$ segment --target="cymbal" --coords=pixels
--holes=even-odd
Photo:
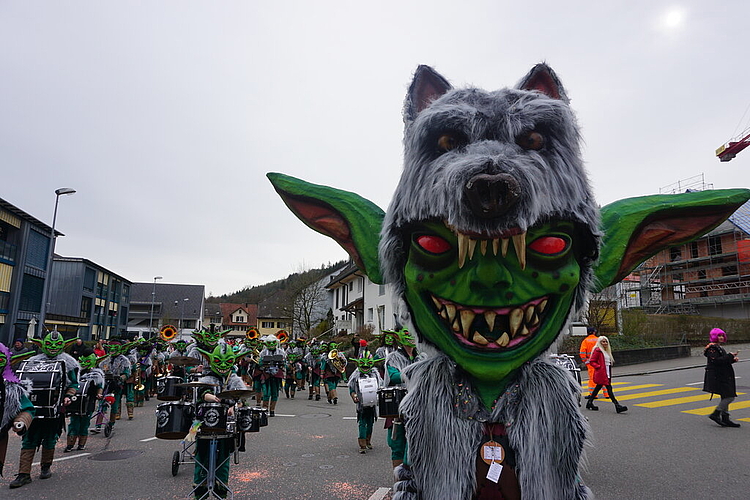
[[[197,382],[191,382],[187,383],[175,384],[175,387],[199,388],[207,388],[214,387],[218,386],[218,384],[214,384]]]
[[[196,366],[201,364],[201,361],[199,359],[187,356],[173,356],[175,357],[168,358],[167,362],[172,364],[176,366]]]
[[[254,391],[246,389],[246,390],[239,389],[237,390],[228,390],[219,393],[215,395],[220,398],[235,399],[239,399],[243,398],[250,397],[254,394]]]

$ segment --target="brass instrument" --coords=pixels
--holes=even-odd
[[[145,385],[142,383],[141,376],[141,369],[137,368],[135,373],[134,386],[134,390],[137,391],[142,391],[145,389]]]
[[[160,335],[161,339],[167,342],[171,341],[178,333],[177,329],[171,325],[164,325],[160,331]]]
[[[245,335],[248,340],[255,340],[259,338],[260,337],[260,333],[258,329],[255,326],[251,327],[247,330]]]
[[[289,338],[289,334],[284,330],[279,330],[275,335],[281,344],[288,342]]]
[[[332,349],[328,354],[328,359],[330,363],[338,372],[343,373],[345,368],[345,367],[338,355],[338,349]]]

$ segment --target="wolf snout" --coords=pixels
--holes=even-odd
[[[463,189],[471,210],[475,216],[483,218],[493,218],[504,214],[516,204],[521,194],[521,187],[519,183],[512,175],[505,173],[498,174],[479,174],[471,178]]]

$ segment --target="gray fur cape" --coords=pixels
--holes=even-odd
[[[126,356],[120,354],[113,359],[110,355],[102,361],[101,364],[102,369],[106,372],[117,377],[130,374],[131,366],[131,360]]]
[[[79,383],[83,383],[90,379],[96,387],[103,388],[104,386],[104,373],[102,369],[98,368],[93,368],[80,376]]]
[[[54,361],[62,361],[65,366],[66,375],[68,379],[67,381],[66,388],[77,381],[78,374],[80,369],[80,365],[77,360],[70,355],[64,352],[60,352],[57,356],[51,357],[44,353],[40,353],[28,359],[27,363],[40,363]],[[74,372],[74,374],[71,379],[71,372]]]
[[[7,380],[3,380],[5,387],[5,393],[4,410],[2,415],[0,415],[0,430],[7,429],[20,411],[21,407],[21,402],[22,396],[28,397],[33,383],[29,380],[22,380],[19,382],[12,382]]]
[[[198,379],[200,383],[216,384],[215,392],[234,390],[245,390],[247,387],[240,377],[234,373],[230,374],[229,379],[217,377],[212,371],[211,373]]]
[[[439,354],[404,368],[408,391],[399,408],[406,418],[406,433],[409,442],[418,442],[421,446],[409,448],[410,469],[402,466],[396,470],[397,481],[393,500],[471,500],[477,483],[475,462],[486,422],[505,423],[510,444],[516,453],[516,470],[524,500],[581,500],[593,498],[587,487],[577,481],[578,466],[586,439],[588,425],[578,408],[576,394],[580,389],[564,370],[540,359],[527,363],[506,390],[491,413],[484,410],[479,398],[456,370],[455,364],[445,355]]]

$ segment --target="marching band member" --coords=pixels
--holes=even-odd
[[[381,359],[386,359],[389,354],[397,349],[397,332],[390,330],[383,330],[379,340],[380,345],[375,352],[375,357]],[[378,369],[385,380],[385,369],[383,365],[379,363]]]
[[[260,353],[260,360],[261,384],[263,393],[262,400],[262,407],[269,409],[269,416],[274,418],[279,393],[284,375],[284,368],[286,361],[286,355],[283,350],[279,348],[279,339],[272,335],[267,335],[261,339],[265,347]]]
[[[31,482],[30,472],[36,449],[41,445],[41,470],[40,479],[46,479],[52,477],[51,466],[54,458],[55,446],[65,423],[64,414],[60,413],[52,418],[40,418],[38,411],[23,439],[20,456],[18,476],[9,484],[10,488],[18,488]],[[64,395],[63,406],[69,405],[78,387],[77,377],[80,365],[73,357],[63,351],[66,345],[75,341],[76,339],[65,340],[56,329],[45,336],[43,340],[30,339],[39,346],[42,352],[30,358],[26,366],[37,364],[44,364],[54,361],[60,361],[64,363],[65,378],[62,389]]]
[[[305,357],[305,364],[307,367],[309,387],[308,400],[312,400],[314,395],[316,401],[320,400],[320,387],[322,370],[320,363],[320,356],[321,352],[320,348],[316,343],[311,344],[308,352]]]
[[[123,394],[126,390],[126,380],[130,378],[132,367],[131,361],[125,354],[128,350],[127,345],[123,345],[117,341],[113,341],[108,344],[108,356],[101,361],[101,366],[105,374],[105,380],[107,384],[107,392],[113,394],[114,400],[111,406],[110,413],[109,426],[114,427],[116,420],[120,419],[122,398]],[[93,433],[97,433],[101,431],[102,417],[98,417]]]
[[[138,344],[135,350],[137,351],[137,360],[133,367],[133,378],[134,406],[143,407],[144,400],[149,400],[149,391],[150,379],[153,369],[153,363],[151,355],[153,350],[153,347],[148,340],[141,340]],[[133,416],[132,411],[132,407],[129,406],[128,419],[132,420]]]
[[[347,362],[346,356],[337,349],[338,345],[332,342],[329,345],[330,350],[326,353],[324,352],[323,358],[325,362],[323,369],[322,377],[326,388],[328,403],[336,405],[338,401],[336,388],[344,373]]]
[[[395,333],[398,347],[387,356],[385,363],[385,387],[397,386],[406,387],[401,375],[402,370],[417,360],[418,355],[415,342],[413,338],[407,329],[403,328]],[[387,431],[387,443],[391,449],[392,463],[394,468],[402,464],[406,453],[406,436],[403,422],[399,419],[387,418],[385,424]]]
[[[365,454],[367,449],[372,449],[371,439],[374,422],[376,419],[377,399],[373,393],[371,401],[365,401],[363,397],[363,386],[362,382],[369,380],[371,381],[375,391],[383,385],[383,381],[378,371],[373,369],[375,363],[382,360],[373,358],[370,352],[366,351],[358,358],[349,358],[349,360],[355,362],[357,367],[352,373],[348,383],[349,392],[353,401],[357,406],[358,435],[359,453]]]
[[[23,435],[30,426],[34,415],[34,408],[29,398],[31,382],[27,380],[22,381],[18,379],[12,368],[12,364],[16,361],[33,355],[33,351],[26,351],[14,356],[4,344],[0,343],[0,373],[2,377],[0,388],[0,477],[2,477],[7,448],[9,430],[11,429],[19,435]]]
[[[285,368],[284,391],[287,399],[288,398],[294,399],[297,388],[297,383],[298,377],[302,378],[302,366],[299,360],[299,354],[293,351],[287,353],[287,363]]]
[[[198,349],[199,353],[205,357],[209,367],[204,376],[199,379],[200,383],[211,384],[211,387],[199,392],[199,401],[210,403],[221,403],[231,408],[227,411],[231,412],[236,401],[218,398],[217,394],[229,390],[246,390],[247,388],[241,378],[232,372],[235,363],[250,351],[235,353],[229,345],[223,343],[218,345],[210,352]],[[217,467],[215,476],[216,480],[214,490],[220,497],[225,498],[228,492],[228,486],[230,463],[230,456],[234,449],[234,438],[219,439],[218,456],[216,461]],[[209,487],[206,483],[207,473],[209,465],[209,444],[207,439],[198,439],[196,445],[194,476],[194,494],[197,499],[203,498],[207,493]]]
[[[68,430],[67,445],[63,452],[68,452],[72,451],[77,439],[78,443],[77,450],[81,451],[84,450],[88,436],[92,414],[95,408],[95,401],[101,399],[105,380],[103,370],[96,367],[98,359],[92,350],[86,349],[78,359],[81,369],[79,376],[79,387],[84,388],[87,382],[90,381],[90,387],[88,396],[92,397],[87,407],[81,409],[82,413],[75,415],[71,415]],[[86,397],[84,393],[78,397]]]

